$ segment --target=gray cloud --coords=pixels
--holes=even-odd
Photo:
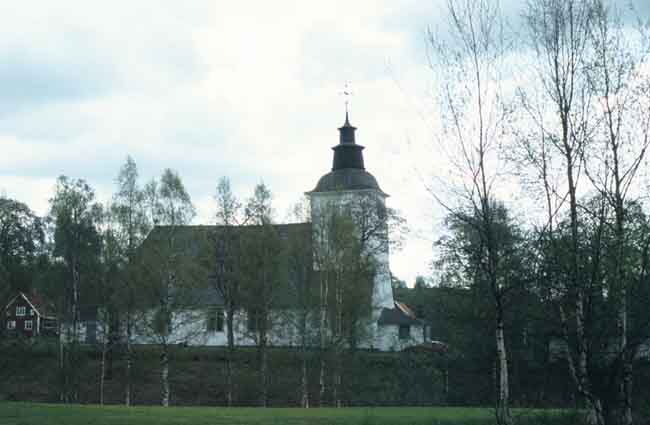
[[[211,220],[211,198],[218,177],[229,175],[237,192],[246,198],[255,184],[264,179],[276,196],[279,216],[331,167],[331,147],[338,141],[336,128],[343,123],[343,102],[338,94],[345,79],[353,82],[352,120],[359,128],[359,142],[366,146],[366,164],[391,196],[392,206],[403,209],[414,226],[431,235],[430,216],[439,214],[413,171],[415,164],[437,165],[435,154],[416,147],[430,142],[431,127],[427,117],[429,75],[425,63],[424,29],[444,23],[445,1],[407,0],[399,4],[370,0],[348,1],[259,3],[255,9],[242,3],[155,1],[92,3],[74,0],[62,0],[53,6],[28,1],[0,6],[3,23],[0,32],[0,188],[42,210],[57,174],[86,178],[104,198],[109,197],[117,171],[129,153],[137,160],[143,180],[159,175],[165,166],[178,170],[201,211],[200,221]],[[394,270],[407,279],[427,271],[428,242],[414,241],[407,255],[394,256]],[[515,19],[522,2],[510,0],[503,5]],[[640,14],[648,13],[650,6],[638,0]]]
[[[48,57],[44,52],[20,46],[0,51],[0,87],[2,87],[2,96],[0,96],[0,113],[9,113],[28,106],[33,107],[48,103],[66,101],[86,99],[108,93],[115,85],[117,76],[113,65],[100,57],[92,55],[79,55],[78,46],[72,43],[61,47],[70,51],[72,55],[56,58]],[[88,54],[88,49],[82,50]]]

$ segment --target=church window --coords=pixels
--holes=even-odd
[[[223,309],[217,309],[216,316],[216,329],[219,333],[224,331],[224,313]]]
[[[410,326],[408,325],[400,325],[399,330],[399,339],[403,340],[411,338],[410,337]]]
[[[208,313],[207,322],[207,331],[216,332],[224,332],[224,313],[223,309],[211,309]]]
[[[253,311],[249,311],[247,317],[247,325],[248,331],[252,332],[256,332],[258,329],[258,325],[259,315],[257,312]]]

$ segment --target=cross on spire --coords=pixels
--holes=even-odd
[[[349,80],[344,83],[344,88],[342,92],[340,92],[340,95],[344,96],[345,109],[346,115],[346,122],[348,121],[347,116],[348,118],[349,106],[350,100],[354,93],[351,89]]]

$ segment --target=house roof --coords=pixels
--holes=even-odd
[[[31,293],[27,298],[40,314],[42,316],[51,317],[55,317],[55,309],[53,304],[44,298],[39,294]]]
[[[16,299],[20,297],[26,300],[36,312],[39,315],[43,317],[48,317],[52,318],[55,317],[55,312],[54,305],[41,296],[41,295],[34,292],[27,294],[20,292],[6,305],[5,310],[14,303]]]
[[[396,300],[394,303],[394,308],[383,308],[377,323],[380,325],[421,325],[423,320],[418,319],[413,311],[405,304]]]

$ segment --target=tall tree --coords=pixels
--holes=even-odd
[[[74,180],[61,175],[58,179],[54,197],[50,201],[50,216],[54,224],[54,256],[61,258],[65,264],[67,277],[63,304],[66,326],[65,344],[61,343],[60,362],[62,369],[62,387],[61,400],[68,402],[78,400],[79,378],[77,370],[79,319],[81,294],[84,284],[90,284],[92,279],[85,279],[94,274],[100,248],[100,240],[96,224],[101,214],[101,206],[95,202],[95,194],[91,187],[83,180]]]
[[[217,185],[215,198],[216,204],[216,226],[213,236],[214,262],[214,269],[212,283],[212,287],[223,299],[225,311],[227,342],[226,369],[226,406],[232,406],[234,397],[233,371],[235,350],[234,331],[234,319],[239,303],[239,297],[241,281],[240,271],[241,267],[241,234],[238,228],[243,222],[241,204],[232,191],[229,179],[222,176]]]
[[[270,344],[271,331],[274,325],[278,323],[278,314],[274,309],[280,295],[286,287],[287,277],[286,247],[281,239],[277,229],[272,223],[273,215],[271,191],[261,182],[255,187],[254,194],[248,200],[245,208],[249,226],[243,230],[242,239],[241,275],[242,279],[242,299],[247,315],[249,333],[253,338],[257,346],[259,367],[260,406],[266,407],[268,402],[268,348]]]
[[[629,222],[627,207],[629,201],[635,201],[641,194],[635,192],[638,172],[650,143],[650,118],[648,73],[642,67],[647,63],[648,35],[644,33],[640,34],[641,44],[632,42],[625,33],[618,10],[603,0],[594,1],[589,41],[593,57],[587,68],[589,88],[601,106],[596,110],[601,114],[597,131],[594,138],[603,147],[594,149],[586,155],[585,168],[592,183],[606,200],[614,212],[613,235],[614,243],[611,270],[611,282],[608,286],[608,301],[614,304],[618,348],[617,359],[612,365],[616,370],[610,374],[616,378],[612,385],[618,389],[615,406],[609,406],[606,399],[606,420],[624,425],[632,424],[632,400],[633,362],[639,346],[628,339],[631,333],[628,307],[631,287],[636,279],[629,266],[625,248],[632,237],[631,233],[634,229]]]
[[[371,228],[380,228],[386,225],[385,221],[378,223],[370,220],[366,223],[358,218],[364,214],[363,203],[353,199],[347,203],[334,202],[320,206],[318,223],[312,223],[313,255],[313,262],[319,289],[318,299],[320,350],[320,404],[325,405],[328,375],[331,375],[331,394],[334,406],[342,406],[343,390],[342,375],[346,358],[353,354],[359,344],[372,336],[367,334],[372,304],[373,284],[377,269],[376,255],[384,249],[382,241],[363,237],[372,233]]]
[[[111,208],[114,219],[116,221],[115,236],[119,245],[123,263],[120,275],[120,283],[117,290],[122,317],[124,325],[126,373],[124,401],[126,405],[130,407],[132,400],[133,336],[134,316],[137,309],[136,286],[133,263],[136,250],[151,229],[152,223],[146,212],[145,194],[138,182],[138,172],[136,162],[129,156],[121,167],[116,180],[116,191],[113,196],[113,201]],[[111,332],[111,338],[116,339],[115,332]]]
[[[590,39],[596,10],[592,0],[545,0],[529,3],[525,16],[528,35],[537,60],[537,76],[541,82],[541,106],[525,102],[537,129],[532,138],[541,141],[529,156],[538,169],[544,186],[548,222],[542,228],[542,238],[551,249],[546,251],[551,257],[545,263],[550,265],[548,281],[556,291],[560,291],[565,296],[553,298],[567,340],[565,352],[571,376],[578,392],[585,401],[589,412],[589,422],[604,424],[602,400],[595,393],[589,371],[589,360],[592,356],[593,345],[587,328],[593,275],[582,271],[582,267],[590,258],[583,258],[578,193],[586,152],[591,152],[595,126],[594,113],[595,94],[586,72],[591,61]],[[559,237],[559,220],[564,210],[568,210],[569,237]],[[551,165],[555,159],[561,172],[554,178]],[[604,218],[604,212],[601,205],[593,214]],[[550,105],[549,112],[544,112],[544,105]],[[569,342],[569,334],[575,336]]]
[[[43,249],[44,241],[44,229],[41,219],[34,214],[26,204],[4,197],[0,197],[0,300],[4,301],[16,291],[23,291],[27,292],[32,288],[33,266]]]
[[[300,224],[289,226],[288,233],[287,259],[288,263],[288,282],[290,286],[291,298],[295,300],[295,314],[287,315],[288,325],[296,329],[298,333],[300,354],[300,376],[299,395],[301,408],[309,408],[311,404],[309,389],[308,348],[314,343],[313,326],[317,323],[313,320],[317,315],[317,297],[313,264],[313,249],[311,232],[305,230],[310,228],[303,225],[310,222],[310,215],[308,199],[304,198],[292,208],[290,220]]]
[[[509,406],[509,378],[504,326],[505,298],[508,289],[503,280],[506,273],[503,260],[500,256],[503,249],[498,233],[499,229],[495,200],[498,186],[503,180],[503,166],[498,149],[506,145],[507,129],[506,125],[511,109],[505,106],[502,84],[504,77],[504,64],[509,47],[504,25],[497,2],[489,1],[450,0],[448,4],[450,31],[442,37],[431,32],[430,43],[433,49],[431,60],[435,72],[442,76],[439,99],[442,128],[439,138],[442,152],[446,153],[452,166],[451,174],[444,177],[446,189],[450,189],[451,198],[447,199],[438,192],[438,188],[430,187],[430,193],[452,214],[461,219],[470,219],[467,224],[473,226],[481,240],[480,261],[481,269],[493,306],[497,372],[496,418],[499,425],[512,423]]]
[[[446,335],[445,341],[463,346],[469,356],[474,356],[479,363],[487,358],[494,364],[492,353],[476,347],[476,341],[484,338],[488,342],[490,338],[486,338],[486,331],[493,330],[493,324],[489,323],[499,315],[499,311],[494,308],[493,291],[487,268],[485,253],[485,241],[479,226],[473,222],[481,218],[469,209],[466,217],[456,213],[449,214],[446,222],[451,234],[440,239],[437,243],[440,248],[441,256],[436,265],[441,269],[446,288],[467,289],[465,304],[468,311],[460,311],[462,319],[457,322],[458,332],[453,335]],[[526,305],[526,292],[530,271],[524,266],[532,263],[527,238],[510,213],[503,204],[492,201],[494,214],[494,234],[499,262],[499,273],[498,278],[501,291],[502,317],[505,336],[513,336],[517,323],[532,319],[522,314],[515,318],[517,306]],[[511,353],[508,360],[510,364],[515,363]],[[447,309],[452,310],[458,306],[449,305]],[[453,303],[452,298],[444,301]],[[512,348],[513,340],[507,345]]]
[[[101,354],[99,392],[99,403],[104,405],[105,395],[105,380],[112,378],[112,352],[119,337],[119,319],[117,315],[117,310],[121,295],[119,289],[124,269],[124,262],[123,253],[115,220],[114,209],[108,204],[103,210],[103,214],[98,220],[98,224],[101,247],[99,258],[99,269],[93,289],[97,295],[97,301],[95,305],[97,309],[97,328]]]
[[[152,209],[150,213],[156,226],[142,245],[140,251],[141,256],[135,265],[140,271],[142,278],[139,290],[144,302],[138,322],[141,331],[160,348],[161,404],[166,407],[170,404],[171,393],[169,378],[169,366],[172,345],[185,342],[198,331],[193,324],[202,319],[192,312],[191,306],[195,303],[193,289],[200,278],[197,274],[196,248],[200,242],[193,240],[186,227],[196,214],[190,198],[178,174],[167,168],[161,176],[160,183],[152,182],[147,187],[148,203]]]

